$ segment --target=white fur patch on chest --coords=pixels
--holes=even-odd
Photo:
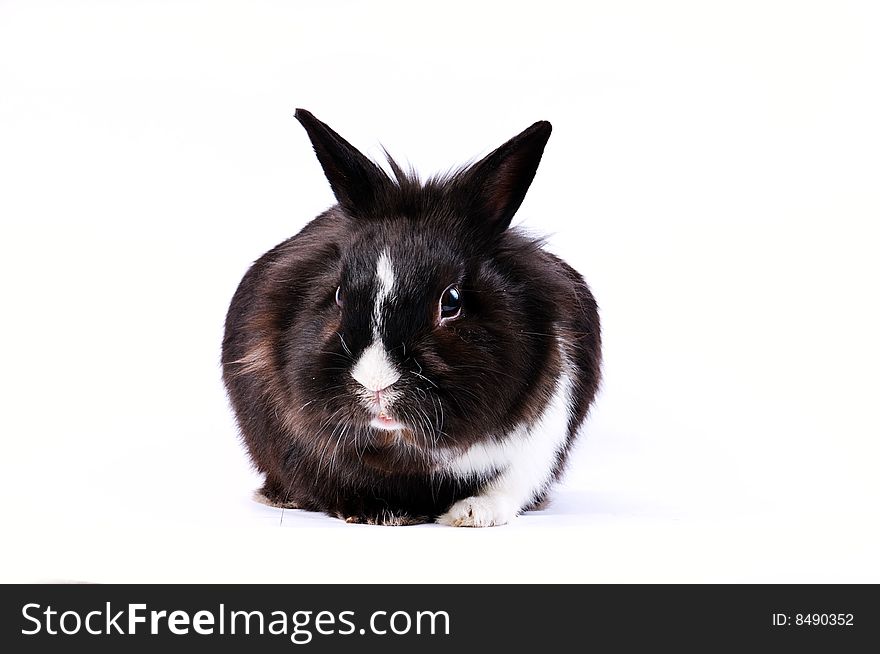
[[[526,425],[519,426],[500,440],[474,444],[469,449],[446,462],[443,468],[449,474],[458,477],[498,474],[482,493],[499,493],[508,498],[521,509],[549,485],[558,454],[567,442],[571,409],[572,383],[573,373],[565,355],[564,348],[560,342],[560,353],[562,357],[562,370],[550,399],[538,420],[530,426]]]

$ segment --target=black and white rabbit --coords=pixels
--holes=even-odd
[[[562,470],[573,441],[595,396],[600,376],[600,326],[595,300],[579,273],[542,248],[540,241],[508,228],[533,179],[552,129],[548,122],[537,122],[478,162],[452,174],[421,182],[389,158],[390,176],[312,114],[300,108],[295,115],[307,132],[338,203],[255,262],[241,281],[228,312],[222,351],[224,381],[244,439],[257,469],[265,474],[262,498],[272,505],[325,512],[351,522],[396,525],[433,521],[456,526],[504,525],[523,510],[538,507]]]

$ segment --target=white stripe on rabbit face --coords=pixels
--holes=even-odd
[[[373,309],[373,327],[374,341],[379,341],[382,325],[382,309],[391,295],[395,282],[395,277],[393,265],[387,250],[383,250],[378,259],[376,269],[377,292]]]
[[[351,372],[352,377],[368,391],[375,392],[391,386],[400,378],[401,374],[390,358],[382,342],[381,333],[383,325],[383,309],[392,297],[395,281],[394,266],[388,253],[385,249],[379,256],[376,266],[376,285],[377,289],[372,314],[372,342],[363,352]]]

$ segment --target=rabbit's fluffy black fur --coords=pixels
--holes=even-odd
[[[522,510],[539,505],[563,467],[572,443],[596,393],[600,375],[600,325],[595,300],[580,274],[509,225],[534,177],[552,127],[546,122],[536,123],[480,161],[453,174],[422,182],[389,159],[392,177],[306,110],[295,114],[305,128],[338,202],[291,238],[266,253],[247,271],[230,304],[222,350],[223,376],[245,442],[256,467],[266,475],[261,495],[271,504],[320,511],[354,522],[406,524],[428,521],[467,526],[504,524]]]

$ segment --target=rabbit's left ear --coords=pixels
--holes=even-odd
[[[295,116],[304,127],[312,144],[317,157],[331,186],[333,192],[341,206],[353,215],[368,213],[373,207],[375,201],[391,182],[386,174],[376,165],[327,125],[316,118],[308,110],[296,109]]]
[[[493,235],[497,235],[507,229],[514,215],[519,208],[533,180],[552,129],[551,123],[540,120],[464,171],[458,181],[463,192],[470,196],[471,214],[470,219],[483,222],[477,229],[488,230]]]

